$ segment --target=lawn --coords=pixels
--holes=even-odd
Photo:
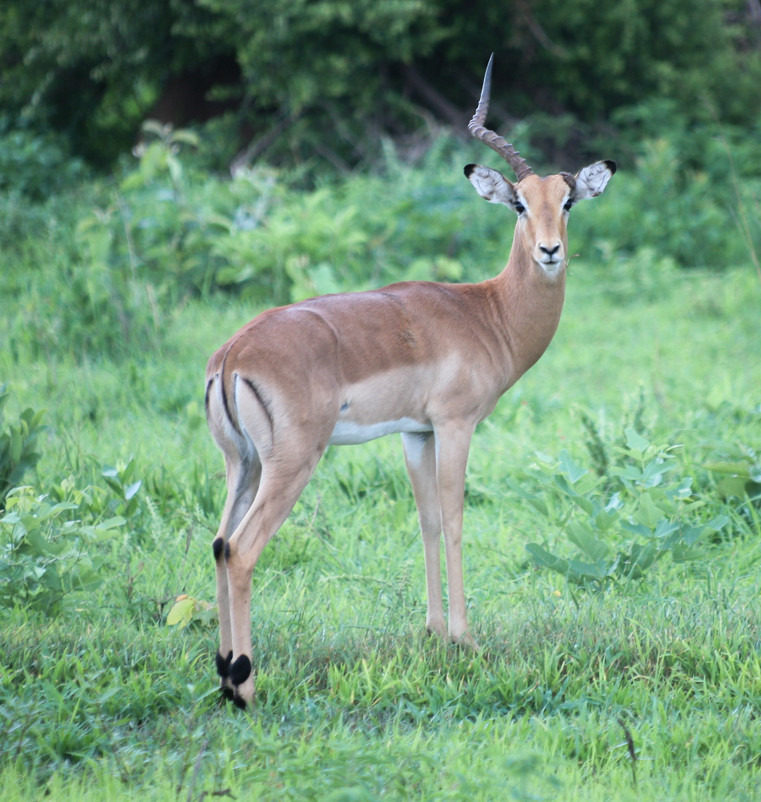
[[[208,354],[266,303],[230,293],[201,293],[161,314],[149,344],[117,353],[94,345],[114,320],[94,316],[86,337],[72,328],[43,284],[80,276],[50,231],[39,242],[6,255],[0,314],[8,323],[8,338],[0,347],[0,374],[8,393],[0,428],[15,424],[24,409],[45,410],[35,447],[41,458],[10,496],[2,525],[2,604],[0,608],[0,783],[5,801],[28,800],[377,799],[758,800],[761,770],[761,508],[752,495],[761,479],[761,281],[750,262],[718,272],[682,269],[648,251],[571,263],[564,317],[551,348],[476,431],[469,464],[464,535],[465,579],[470,621],[482,651],[474,653],[425,637],[424,559],[398,437],[329,451],[290,518],[257,565],[252,617],[257,698],[246,714],[219,702],[213,660],[216,644],[212,542],[223,500],[223,466],[203,417],[203,371]],[[167,615],[182,593],[195,601],[187,626],[168,626]],[[19,546],[19,521],[40,536]],[[473,201],[479,216],[495,211]]]

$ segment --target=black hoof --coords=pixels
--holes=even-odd
[[[250,659],[245,655],[240,655],[229,665],[228,676],[235,685],[240,685],[251,676],[252,666]]]
[[[224,686],[220,688],[220,693],[223,701],[229,701],[234,699],[234,694],[233,689],[228,686]]]
[[[218,652],[215,658],[217,673],[221,678],[226,679],[229,675],[230,665],[232,661],[232,651],[230,651],[225,659]]]

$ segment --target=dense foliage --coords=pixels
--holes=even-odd
[[[757,124],[761,97],[761,36],[754,4],[738,0],[545,0],[496,4],[479,0],[466,4],[444,0],[278,0],[158,0],[148,4],[135,0],[91,3],[80,0],[8,1],[0,8],[1,132],[21,130],[31,137],[56,135],[65,150],[104,167],[134,143],[142,120],[153,115],[180,125],[215,118],[215,163],[222,166],[246,145],[248,162],[262,156],[291,164],[308,159],[341,168],[378,156],[380,139],[391,136],[401,141],[428,128],[435,118],[461,130],[471,108],[488,52],[496,51],[495,118],[535,116],[537,148],[553,157],[587,149],[589,127],[608,138],[615,130],[635,141],[642,131],[631,115],[621,119],[617,114],[654,98],[667,101],[692,124],[716,117],[726,123],[747,127]]]

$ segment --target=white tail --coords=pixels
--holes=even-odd
[[[538,177],[503,139],[484,128],[491,75],[491,60],[471,132],[505,157],[518,174],[517,184],[484,165],[468,165],[464,172],[482,198],[508,206],[519,214],[508,263],[498,276],[476,284],[405,282],[366,292],[325,296],[264,312],[241,329],[209,359],[206,380],[206,409],[210,429],[225,458],[228,495],[214,544],[221,634],[217,663],[224,694],[243,707],[254,695],[250,622],[252,572],[262,550],[286,519],[328,445],[360,443],[391,433],[401,433],[406,463],[418,511],[424,548],[428,602],[426,626],[430,632],[475,646],[467,626],[461,550],[465,472],[471,438],[476,425],[491,413],[501,395],[540,358],[556,331],[564,299],[568,212],[575,202],[601,194],[615,170],[613,161],[598,162],[576,173]],[[448,623],[444,613],[438,556],[443,532],[449,595]]]

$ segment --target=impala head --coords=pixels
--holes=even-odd
[[[471,135],[482,141],[506,159],[516,174],[516,181],[512,182],[497,170],[480,165],[470,164],[465,167],[465,174],[481,197],[491,202],[504,204],[519,214],[513,248],[521,250],[549,276],[556,276],[563,271],[567,262],[567,220],[571,207],[580,200],[596,197],[602,193],[616,169],[614,161],[599,161],[584,168],[574,175],[565,172],[541,178],[537,175],[509,142],[484,126],[489,105],[493,54],[487,66],[480,98],[476,111],[468,126]]]

